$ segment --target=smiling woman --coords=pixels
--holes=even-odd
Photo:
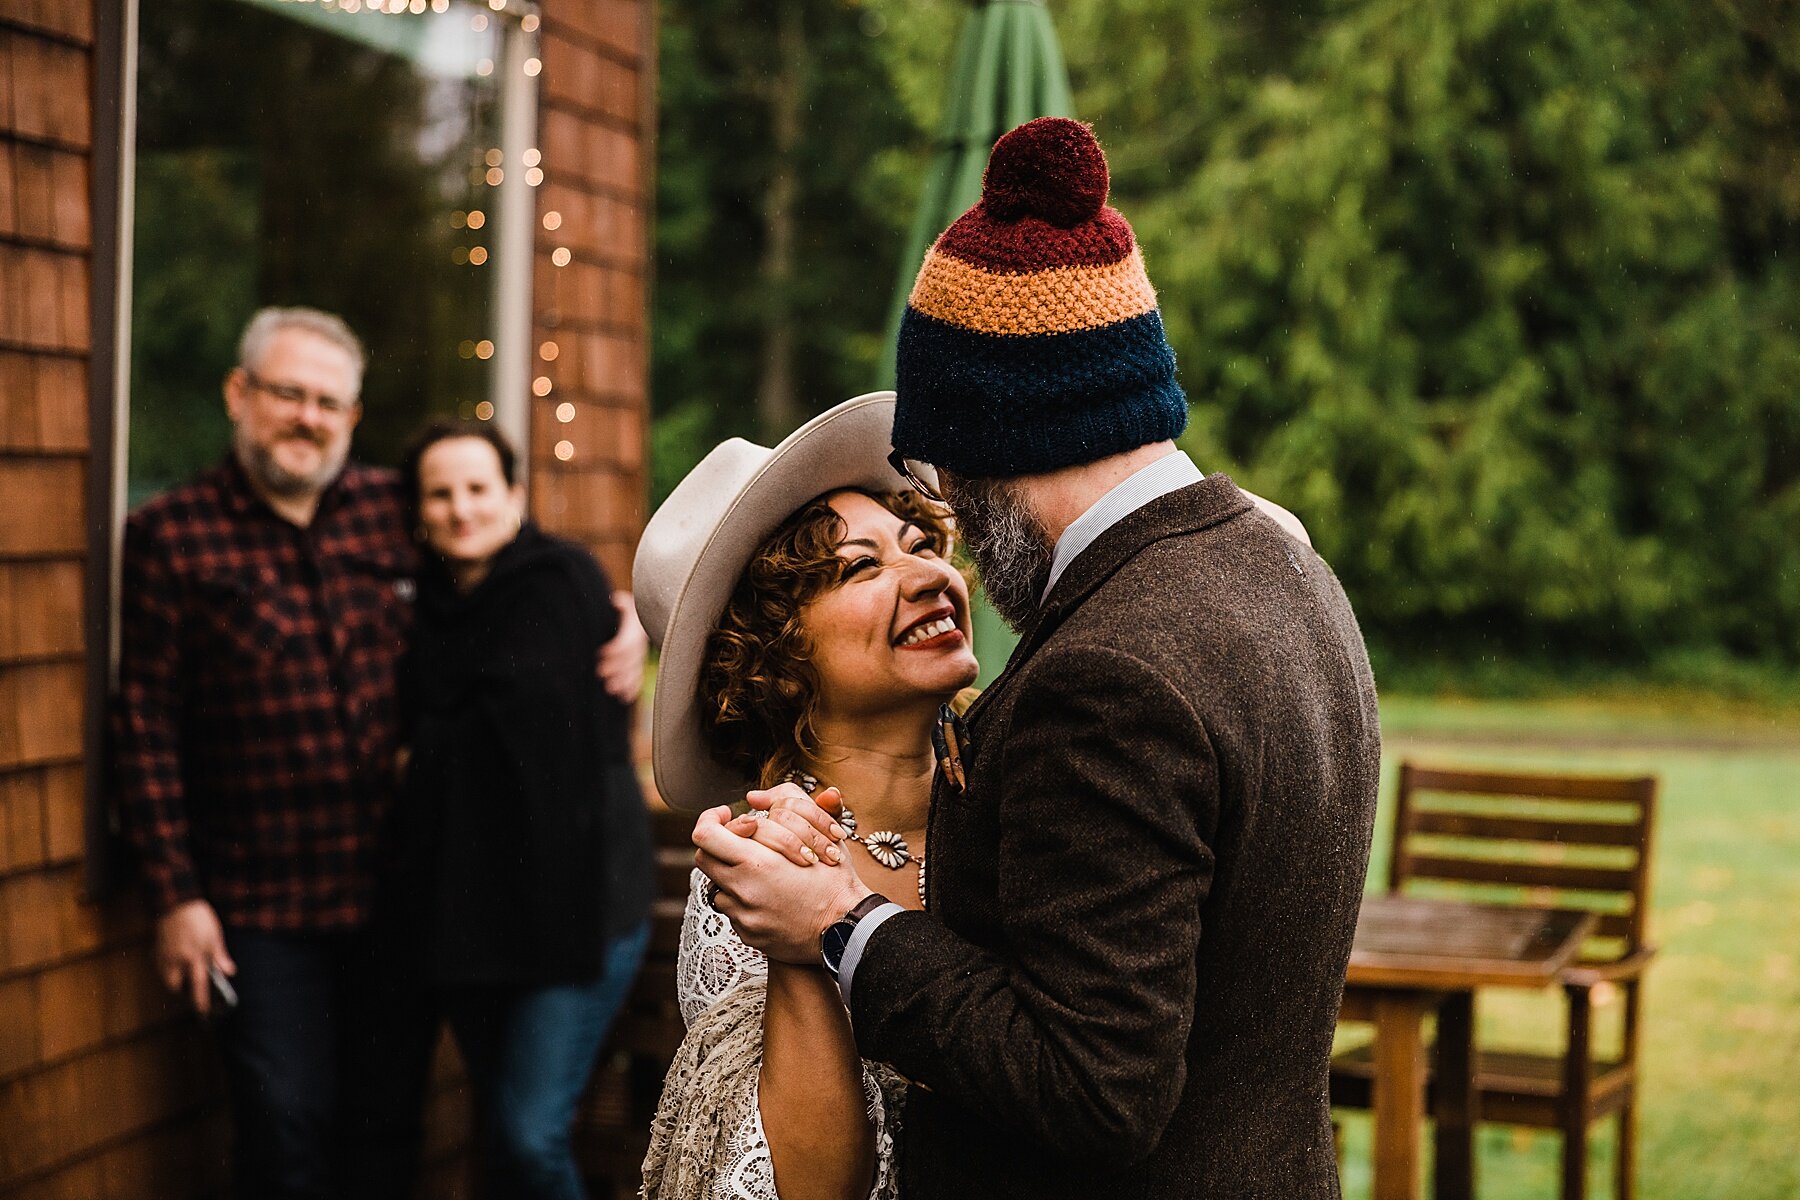
[[[664,651],[655,700],[655,763],[659,789],[671,806],[692,811],[756,796],[777,811],[739,819],[742,832],[817,870],[849,873],[902,908],[925,903],[926,823],[941,711],[975,680],[979,668],[969,643],[969,585],[950,561],[948,516],[886,461],[894,395],[875,392],[830,409],[769,450],[735,439],[718,446],[679,484],[646,528],[634,570],[641,611]],[[896,1075],[859,1059],[836,982],[826,971],[765,960],[741,941],[726,920],[732,896],[707,890],[696,871],[683,926],[677,984],[688,1033],[666,1080],[644,1172],[649,1200],[689,1200],[696,1196],[814,1200],[895,1195]],[[841,835],[829,840],[782,805],[805,804],[807,791],[835,813]]]

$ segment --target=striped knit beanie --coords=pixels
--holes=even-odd
[[[903,454],[972,478],[1011,477],[1085,463],[1178,435],[1185,427],[1188,408],[1132,227],[1106,203],[1108,174],[1105,158],[1089,127],[1066,118],[1044,117],[1012,129],[995,144],[985,173],[981,199],[939,237],[926,256],[903,315],[898,341],[894,446]]]

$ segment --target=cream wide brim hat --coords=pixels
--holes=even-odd
[[[689,812],[741,802],[754,781],[723,768],[711,757],[702,735],[696,694],[706,645],[753,554],[792,513],[818,495],[850,487],[885,493],[909,486],[889,463],[895,393],[884,390],[847,400],[807,422],[771,450],[736,437],[718,445],[683,479],[647,523],[633,566],[633,589],[641,621],[661,650],[652,710],[652,752],[656,788],[669,807]]]

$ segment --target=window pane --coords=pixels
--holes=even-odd
[[[364,461],[393,462],[408,432],[428,413],[471,412],[490,396],[496,186],[500,111],[500,23],[483,4],[444,4],[444,12],[392,14],[275,0],[158,0],[140,5],[129,468],[130,503],[180,481],[223,455],[229,438],[219,382],[235,361],[235,340],[252,311],[265,304],[306,304],[337,312],[362,336],[371,352],[355,454]]]

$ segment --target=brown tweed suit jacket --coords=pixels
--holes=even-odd
[[[853,980],[852,1016],[860,1051],[916,1081],[907,1099],[901,1149],[902,1193],[909,1200],[974,1197],[1334,1198],[1338,1192],[1327,1096],[1328,1055],[1368,857],[1378,778],[1379,734],[1374,686],[1360,633],[1339,583],[1321,559],[1262,516],[1228,478],[1218,475],[1149,503],[1101,535],[1065,572],[1003,674],[969,713],[973,756],[966,793],[937,782],[928,829],[929,911],[894,916],[869,939]]]

